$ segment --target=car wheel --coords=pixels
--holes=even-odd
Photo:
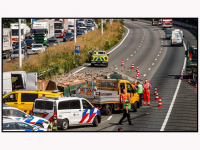
[[[41,124],[36,124],[34,125],[41,127],[39,128],[43,128],[45,127]]]
[[[93,126],[96,127],[98,126],[98,120],[97,116],[96,116],[93,121]]]
[[[94,67],[94,64],[91,63],[91,67]]]
[[[69,126],[69,123],[67,119],[65,119],[62,121],[61,128],[62,130],[66,130]]]

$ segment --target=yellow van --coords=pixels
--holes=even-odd
[[[3,96],[3,104],[11,105],[11,106],[19,109],[28,113],[32,110],[33,106],[33,104],[35,101],[35,99],[43,97],[62,97],[63,95],[63,93],[58,91],[59,90],[49,91],[40,91],[22,90],[18,90],[9,93]]]

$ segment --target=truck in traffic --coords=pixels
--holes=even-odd
[[[196,83],[197,79],[197,72],[198,56],[198,50],[196,46],[191,46],[189,41],[188,43],[187,41],[187,51],[185,52],[186,54],[187,59],[186,64],[186,75],[190,78],[192,78]]]
[[[19,25],[18,23],[11,23],[10,25],[11,33],[12,41],[12,45],[16,44],[15,43],[19,41]],[[22,41],[28,38],[32,38],[31,37],[30,27],[23,23],[21,23],[21,39],[20,41]]]
[[[179,29],[175,29],[172,31],[171,40],[171,46],[176,45],[184,46],[183,45],[183,31]]]
[[[157,25],[162,25],[162,19],[158,18],[154,18],[156,19],[152,19],[152,26]]]
[[[11,30],[10,28],[3,28],[3,58],[7,58],[6,59],[10,58],[10,56],[13,51],[12,45]]]
[[[162,25],[163,29],[167,28],[171,28],[172,26],[172,19],[163,19],[162,21]]]
[[[59,20],[55,20],[54,23],[55,37],[64,37],[65,33],[68,29],[68,19],[57,19]]]
[[[103,111],[103,113],[107,115],[111,115],[114,110],[121,110],[123,109],[123,105],[121,102],[121,92],[122,94],[124,89],[125,89],[127,93],[131,98],[130,101],[132,110],[136,112],[138,110],[136,109],[140,107],[139,98],[139,96],[134,89],[132,85],[128,80],[112,79],[99,79],[95,81],[97,82],[92,86],[94,87],[77,87],[76,92],[76,96],[78,97],[85,98],[96,107],[102,111]]]
[[[32,27],[32,37],[34,38],[34,42],[37,44],[40,44],[47,45],[47,40],[50,38],[54,37],[54,20],[50,20],[46,19],[48,20],[37,20],[33,22]]]

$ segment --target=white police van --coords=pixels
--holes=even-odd
[[[93,106],[90,102],[83,98],[73,97],[49,97],[47,98],[42,98],[36,99],[33,108],[33,113],[37,116],[39,116],[49,120],[51,122],[54,117],[57,117],[57,126],[64,130],[68,128],[70,126],[74,125],[93,124],[96,128],[101,121],[101,115],[99,110]]]
[[[171,40],[171,46],[175,45],[179,45],[183,46],[183,31],[179,29],[175,29],[172,31]]]

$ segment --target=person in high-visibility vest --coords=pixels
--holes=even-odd
[[[131,104],[130,104],[129,100],[126,100],[123,107],[123,115],[119,122],[120,125],[124,125],[122,123],[125,118],[127,117],[127,119],[129,123],[129,125],[132,125],[130,118],[130,113],[129,112],[131,108]]]
[[[139,95],[139,100],[141,106],[142,104],[142,98],[143,92],[143,88],[142,83],[141,85],[139,81],[138,80],[136,88],[137,92]]]
[[[48,130],[46,131],[57,131],[57,120],[54,116],[53,120],[48,127]]]
[[[121,93],[121,102],[123,105],[124,106],[125,101],[130,99],[130,96],[127,94],[125,89],[123,89],[123,93]]]
[[[143,90],[144,98],[144,105],[146,105],[146,100],[147,102],[147,104],[150,105],[150,88],[152,87],[150,83],[149,83],[147,79],[145,79],[145,85],[144,83],[143,88],[144,92]]]

